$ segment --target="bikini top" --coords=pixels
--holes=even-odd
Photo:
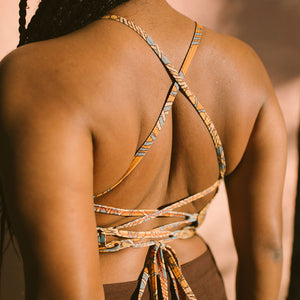
[[[136,217],[133,221],[127,222],[121,225],[112,227],[97,227],[98,237],[98,247],[100,253],[115,252],[127,248],[149,247],[145,262],[144,268],[141,274],[136,292],[136,298],[141,299],[148,281],[150,286],[151,299],[168,299],[168,288],[167,273],[178,299],[196,299],[191,289],[182,274],[180,264],[173,249],[166,244],[176,239],[184,239],[192,237],[195,233],[195,229],[204,221],[208,204],[198,213],[193,214],[174,210],[216,191],[225,174],[226,166],[224,153],[218,133],[207,113],[184,81],[184,77],[194,56],[200,41],[203,29],[199,24],[195,22],[195,31],[187,53],[179,72],[174,67],[149,35],[131,21],[117,15],[107,15],[102,19],[113,20],[122,23],[133,30],[145,40],[159,58],[173,80],[172,86],[156,123],[151,132],[142,145],[136,152],[128,169],[122,177],[112,186],[106,190],[94,196],[94,200],[106,194],[119,185],[138,165],[150,149],[162,128],[177,95],[180,90],[192,104],[210,133],[216,151],[219,167],[219,178],[214,184],[203,191],[158,209],[147,209],[139,210],[118,208],[94,203],[94,210],[96,214],[106,214],[125,217]],[[156,227],[147,231],[138,231],[132,230],[133,227],[158,217],[178,218],[182,220]],[[118,238],[113,241],[106,241],[107,236]]]

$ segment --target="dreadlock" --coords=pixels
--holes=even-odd
[[[19,4],[19,29],[20,39],[19,43],[23,43],[22,44],[25,42],[21,39],[24,39],[26,28],[26,14],[27,4],[27,0],[21,0]]]
[[[26,28],[26,14],[27,0],[20,0],[19,7],[20,7],[19,14],[19,27],[20,37],[18,46],[33,42],[45,40],[64,35],[79,29],[100,18],[106,14],[112,9],[125,2],[130,0],[42,0],[35,14]]]

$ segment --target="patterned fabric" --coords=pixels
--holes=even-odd
[[[114,227],[97,227],[98,233],[99,253],[115,252],[127,248],[149,247],[144,268],[140,277],[138,299],[142,298],[147,283],[149,283],[151,294],[151,299],[168,299],[167,273],[171,280],[177,299],[197,299],[182,274],[180,264],[173,249],[166,244],[176,239],[186,239],[195,235],[195,230],[204,220],[208,206],[207,204],[199,213],[191,214],[174,210],[194,201],[202,198],[211,193],[216,192],[225,173],[226,169],[225,156],[219,136],[209,116],[185,82],[184,78],[199,44],[203,29],[199,24],[195,22],[195,32],[186,56],[179,72],[175,68],[165,56],[149,35],[131,21],[119,16],[109,15],[102,18],[104,19],[117,21],[129,27],[141,36],[148,44],[159,58],[168,72],[174,80],[161,112],[153,129],[142,145],[136,152],[127,172],[110,188],[94,196],[94,200],[109,192],[121,183],[137,166],[149,150],[162,129],[169,112],[180,89],[194,107],[208,130],[214,144],[219,164],[219,179],[210,187],[201,192],[178,201],[159,209],[135,210],[117,208],[98,204],[94,204],[95,213],[107,214],[125,217],[136,217],[133,221]],[[158,217],[176,218],[180,220],[145,231],[137,231],[131,229],[134,227]],[[112,236],[119,239],[107,242],[106,236]]]

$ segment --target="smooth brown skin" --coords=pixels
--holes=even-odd
[[[74,33],[52,40],[30,44],[14,51],[1,62],[0,73],[1,136],[1,175],[8,207],[24,262],[26,289],[26,299],[104,299],[102,284],[136,280],[142,268],[147,249],[130,249],[111,254],[98,255],[96,232],[96,225],[112,225],[125,221],[121,218],[99,215],[95,220],[92,195],[104,190],[116,182],[127,169],[137,148],[152,129],[172,82],[163,66],[145,42],[126,26],[112,21],[100,20]],[[185,79],[213,120],[223,143],[227,164],[226,186],[228,193],[233,232],[239,259],[237,278],[237,299],[277,299],[280,282],[282,261],[281,238],[281,202],[286,160],[286,134],[283,119],[271,83],[261,62],[252,49],[237,39],[216,33],[205,28],[199,48]],[[219,177],[216,156],[211,140],[198,115],[185,97],[180,93],[162,131],[144,160],[122,184],[97,202],[124,208],[155,208],[200,191],[209,186]],[[152,36],[173,64],[179,69],[193,34],[194,22],[175,11],[163,0],[134,0],[117,8],[112,12],[132,20]],[[199,236],[191,239],[171,243],[183,264],[205,252],[206,246]],[[211,199],[213,195],[185,208],[188,211],[196,211]]]

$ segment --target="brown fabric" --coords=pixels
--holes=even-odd
[[[226,300],[227,298],[225,292],[224,284],[220,273],[216,265],[210,250],[209,249],[199,257],[187,263],[182,265],[182,272],[198,300]],[[138,280],[128,282],[112,284],[104,284],[105,300],[132,300],[136,299],[136,289],[138,284]],[[148,289],[147,287],[142,299],[150,299]],[[169,291],[170,299],[176,299],[172,292],[172,287]]]

